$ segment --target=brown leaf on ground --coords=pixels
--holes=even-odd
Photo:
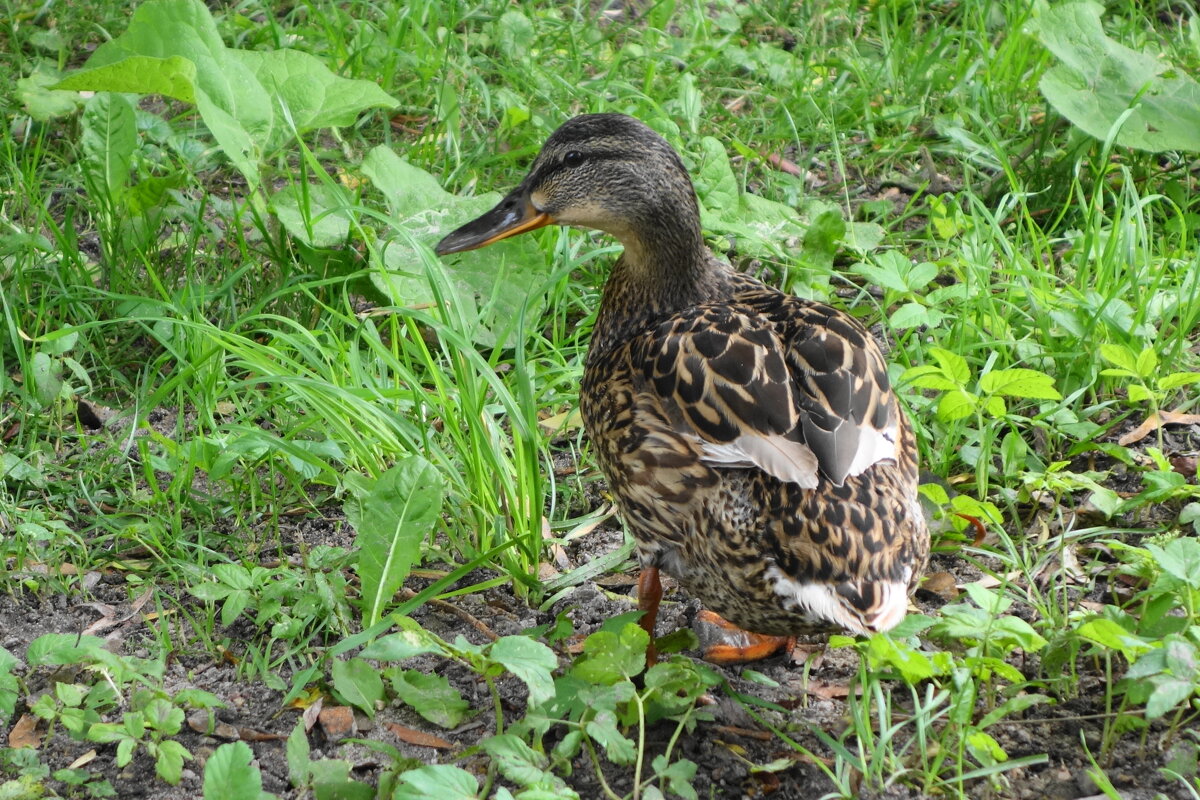
[[[1180,424],[1200,424],[1200,414],[1193,414],[1170,411],[1161,411],[1150,414],[1144,422],[1136,428],[1118,439],[1118,445],[1127,446],[1139,441],[1165,425]]]
[[[79,769],[92,761],[96,758],[97,754],[96,750],[92,749],[81,755],[70,764],[68,765],[67,769]]]
[[[432,734],[392,722],[386,722],[385,727],[403,741],[416,746],[444,749],[450,749],[454,747],[452,743],[436,735]]]
[[[803,687],[805,692],[810,695],[823,699],[845,699],[849,696],[850,688],[848,684],[844,683],[827,683],[810,679]]]
[[[306,733],[310,732],[316,723],[323,706],[324,699],[323,696],[318,698],[315,702],[303,711],[302,716]]]
[[[1174,471],[1188,478],[1193,478],[1200,475],[1198,459],[1197,455],[1176,454],[1169,457],[1169,461]]]
[[[818,669],[823,662],[827,649],[826,642],[817,644],[803,643],[797,643],[793,646],[788,654],[791,665],[800,666],[807,664],[811,669]]]
[[[796,177],[805,177],[804,172],[798,165],[783,156],[776,154],[763,154],[766,162],[780,171]]]
[[[254,742],[263,742],[284,740],[288,738],[286,735],[268,732],[248,727],[238,727],[237,731],[240,737],[243,741]]]
[[[30,748],[35,749],[39,747],[41,742],[41,735],[37,730],[38,718],[30,714],[23,714],[10,731],[8,738],[8,748]]]
[[[213,720],[207,711],[200,710],[190,714],[187,718],[188,727],[197,733],[208,735],[227,740],[236,740],[240,738],[239,730],[231,724]]]
[[[718,725],[714,727],[714,732],[721,734],[726,734],[763,741],[770,741],[774,738],[774,734],[766,731],[756,730],[736,726],[722,725]]]
[[[957,579],[950,572],[940,571],[927,574],[921,586],[924,590],[934,593],[947,600],[952,600],[958,596]]]
[[[547,518],[543,516],[542,521],[542,539],[550,543],[549,549],[553,562],[552,567],[560,571],[569,571],[572,566],[565,550],[562,545],[558,543]]]

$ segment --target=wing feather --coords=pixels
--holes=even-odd
[[[658,397],[672,426],[699,446],[703,462],[727,468],[759,468],[783,481],[814,489],[821,473],[838,486],[882,460],[895,459],[898,415],[882,355],[873,339],[855,320],[833,309],[763,289],[759,296],[739,297],[737,302],[699,305],[667,318],[640,340],[645,383]]]

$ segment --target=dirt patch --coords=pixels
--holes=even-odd
[[[803,756],[761,726],[748,709],[721,690],[705,712],[712,718],[674,743],[673,758],[688,758],[700,767],[693,784],[702,797],[763,797],[802,800],[819,796],[835,788],[814,759],[832,760],[816,729],[837,739],[848,726],[845,691],[858,667],[856,653],[847,649],[826,650],[816,668],[792,666],[781,656],[753,665],[754,673],[716,667],[732,691],[758,698],[766,707],[752,709],[813,755]],[[285,798],[298,796],[288,782],[284,738],[293,730],[302,710],[283,706],[284,686],[290,686],[299,658],[274,670],[275,689],[234,659],[216,660],[178,625],[172,628],[174,656],[167,662],[161,685],[169,696],[187,688],[209,691],[223,702],[212,727],[186,725],[176,738],[196,759],[186,763],[179,786],[170,787],[156,776],[154,763],[141,746],[127,767],[116,767],[116,746],[77,741],[58,726],[42,739],[37,753],[51,771],[65,767],[94,749],[97,755],[85,768],[110,782],[119,797],[191,798],[200,795],[204,760],[236,731],[254,750],[266,790]],[[1046,753],[1048,763],[1013,771],[993,790],[978,782],[969,789],[972,797],[1073,799],[1099,795],[1081,741],[1094,753],[1102,752],[1103,719],[1101,674],[1082,672],[1078,696],[1058,706],[1039,706],[987,729],[1012,758]],[[634,610],[633,576],[617,574],[579,586],[543,612],[530,608],[505,585],[453,599],[453,605],[424,605],[413,614],[423,627],[450,641],[459,635],[479,645],[488,642],[487,635],[464,621],[469,615],[499,636],[517,634],[567,613],[577,640],[617,614]],[[396,699],[380,709],[374,720],[355,714],[356,736],[395,747],[400,754],[421,763],[451,763],[458,754],[494,734],[490,694],[474,672],[430,655],[406,661],[406,667],[443,675],[478,712],[454,730],[439,730]],[[21,590],[15,581],[0,599],[0,642],[19,657],[30,642],[46,633],[80,633],[95,623],[103,607],[128,608],[133,594],[121,574],[106,574],[81,596],[37,594]],[[1153,725],[1144,740],[1126,736],[1112,749],[1107,773],[1127,800],[1182,796],[1156,772],[1173,754]],[[329,741],[318,724],[308,734],[313,758],[349,759],[353,778],[374,784],[391,765],[391,760],[362,745]],[[146,659],[159,650],[155,632],[136,613],[125,624],[104,633],[113,651]],[[344,542],[342,527],[325,520],[300,520],[281,537],[293,548]],[[18,717],[64,677],[60,667],[21,667],[17,671],[23,686]],[[699,604],[669,586],[660,619],[660,635],[690,623]],[[614,527],[600,527],[567,549],[573,563],[620,546],[624,537]],[[585,753],[576,759],[568,783],[586,799],[604,794],[594,766]],[[508,675],[497,681],[507,721],[514,722],[525,713],[526,687]],[[936,554],[931,570],[949,572],[960,584],[980,577],[979,568],[955,554]],[[453,745],[449,750],[414,745],[395,736],[392,723],[439,736]],[[647,761],[668,748],[676,725],[666,722],[649,727],[646,738]],[[632,770],[604,762],[603,778],[619,795],[631,792]],[[883,792],[860,791],[861,798],[925,798],[944,794],[894,786]],[[214,636],[236,642],[259,635],[244,617]],[[934,614],[945,598],[922,590],[915,600],[923,611]],[[475,755],[457,763],[480,774],[487,762]],[[779,764],[781,758],[793,763],[774,772],[755,771],[751,765]],[[181,595],[178,611],[199,611],[197,600]],[[493,575],[476,572],[464,580],[464,586]],[[545,742],[549,748],[564,732],[552,729]],[[88,683],[92,675],[66,675],[66,679]],[[565,643],[558,644],[562,664],[570,658]],[[901,720],[907,710],[896,706],[892,716]],[[109,722],[119,718],[119,708],[105,715]],[[1032,664],[1024,664],[1025,674],[1036,674]]]

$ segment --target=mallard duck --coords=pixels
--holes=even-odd
[[[653,638],[663,570],[720,617],[708,618],[756,635],[732,635],[709,647],[705,656],[719,663],[746,660],[771,653],[796,634],[842,629],[862,635],[898,625],[927,560],[930,539],[919,500],[915,438],[891,388],[881,349],[860,323],[839,309],[785,294],[731,268],[705,247],[693,183],[675,150],[648,126],[629,116],[609,113],[572,117],[549,137],[525,179],[492,210],[449,234],[435,248],[442,255],[474,249],[551,223],[597,229],[613,236],[625,247],[603,289],[580,390],[581,417],[623,519],[635,540],[642,569],[638,584],[642,623]]]

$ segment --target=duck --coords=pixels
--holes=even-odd
[[[730,266],[705,244],[694,185],[678,153],[664,138],[638,119],[614,112],[571,117],[549,136],[522,182],[489,211],[446,235],[434,248],[440,256],[467,251],[552,224],[600,230],[624,246],[603,287],[579,390],[581,419],[618,511],[637,546],[640,623],[650,636],[651,660],[664,571],[705,607],[700,616],[711,631],[702,656],[724,665],[768,657],[801,635],[842,630],[859,636],[890,630],[901,622],[928,560],[929,532],[918,494],[917,447],[912,427],[891,385],[881,346],[855,317],[830,305],[790,295]]]

